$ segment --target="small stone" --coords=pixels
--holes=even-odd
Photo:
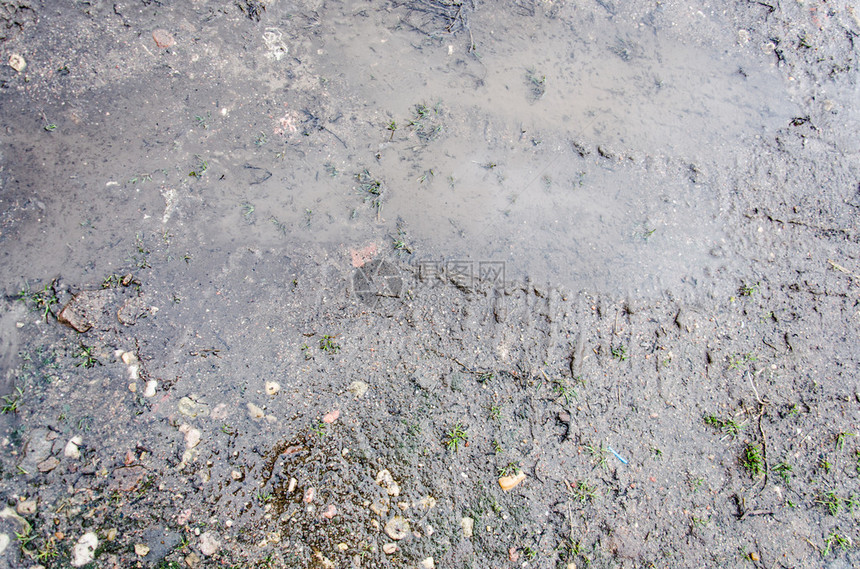
[[[408,521],[400,515],[395,515],[385,524],[384,529],[385,533],[392,539],[398,541],[403,539],[409,535],[410,531]]]
[[[150,547],[145,544],[138,543],[134,545],[134,550],[136,554],[141,557],[145,557],[150,551]]]
[[[288,493],[291,493],[296,489],[297,485],[297,479],[295,478],[291,478],[288,485]]]
[[[337,513],[337,509],[335,505],[331,504],[324,509],[321,515],[325,518],[332,519]]]
[[[263,409],[253,403],[248,402],[247,407],[248,411],[251,418],[257,420],[261,419],[265,417],[265,413]]]
[[[37,465],[38,470],[43,473],[47,473],[52,471],[59,465],[60,461],[55,457],[51,456]]]
[[[75,567],[81,567],[93,561],[95,552],[98,546],[99,541],[97,535],[93,532],[87,532],[79,539],[73,548],[71,564]]]
[[[27,66],[25,59],[19,54],[12,54],[9,58],[8,65],[18,72],[22,72]]]
[[[150,398],[156,396],[157,380],[148,380],[143,393],[143,397]]]
[[[354,381],[348,386],[348,391],[353,394],[356,398],[360,398],[364,396],[368,390],[369,387],[367,383],[362,381]]]
[[[389,508],[386,504],[378,502],[379,501],[374,501],[369,507],[374,513],[381,517],[388,513]]]
[[[81,455],[79,447],[82,443],[82,436],[76,435],[70,439],[67,443],[64,448],[64,456],[71,459],[75,460],[79,459]]]
[[[337,544],[336,548],[341,551],[343,552],[347,551],[349,547],[348,544],[342,542],[342,543]]]
[[[208,557],[214,555],[220,547],[220,543],[211,532],[205,532],[200,537],[200,550],[203,555]]]
[[[107,541],[113,541],[116,537],[118,534],[118,530],[115,528],[111,528],[106,532],[106,537]]]
[[[437,502],[435,498],[431,496],[426,496],[420,500],[417,504],[420,508],[428,510],[433,508]]]
[[[157,47],[164,49],[169,48],[175,45],[175,40],[173,36],[167,31],[163,29],[157,29],[152,32],[152,36],[155,43]]]
[[[325,424],[330,424],[336,421],[340,415],[340,411],[336,409],[336,410],[331,411],[325,415],[322,420]]]
[[[465,538],[470,538],[473,536],[474,526],[474,519],[470,517],[463,517],[460,524]]]
[[[410,507],[408,502],[398,502],[397,505],[402,511],[406,511]]]
[[[129,390],[133,393],[136,393],[137,391],[137,384],[135,383],[130,383],[128,386]]]
[[[279,383],[275,381],[267,381],[265,384],[265,390],[268,395],[272,396],[276,394],[280,391],[281,387]]]
[[[303,501],[308,504],[312,502],[314,498],[315,494],[315,488],[311,487],[306,490],[304,494]]]
[[[179,427],[179,431],[184,434],[184,438],[187,450],[196,447],[200,442],[202,435],[200,430],[187,424],[184,424]]]
[[[394,554],[397,550],[397,545],[394,543],[387,543],[382,546],[382,548],[384,553],[388,555],[390,555]]]
[[[376,477],[376,483],[385,488],[390,496],[398,496],[400,492],[400,487],[394,480],[389,470],[385,469],[379,471]]]
[[[187,566],[191,568],[195,567],[199,564],[200,560],[199,556],[193,552],[186,556],[184,560]]]
[[[37,504],[36,500],[32,499],[19,502],[16,506],[17,513],[21,515],[31,515],[36,513],[37,508]]]
[[[565,424],[569,424],[571,419],[571,416],[569,412],[565,411],[560,411],[558,414],[558,421]]]
[[[335,564],[329,559],[323,556],[321,552],[318,551],[314,553],[314,557],[316,561],[312,566],[316,568],[323,569],[335,569]]]
[[[435,563],[433,558],[432,557],[428,557],[420,562],[420,568],[423,569],[435,569]]]
[[[137,363],[138,359],[136,355],[132,352],[123,352],[121,356],[121,360],[127,365],[131,365]]]
[[[177,405],[178,411],[183,415],[193,418],[209,415],[209,410],[207,405],[195,401],[189,397],[181,397]]]
[[[238,481],[243,480],[244,476],[240,471],[236,470],[232,470],[231,474],[231,478],[234,480]]]
[[[504,476],[499,478],[498,482],[501,488],[505,491],[509,491],[515,487],[522,482],[526,477],[526,473],[521,472],[513,476]]]
[[[4,554],[10,543],[11,539],[9,535],[5,533],[0,533],[0,557]]]

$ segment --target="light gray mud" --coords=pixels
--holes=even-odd
[[[860,303],[857,41],[860,23],[851,2],[488,2],[156,1],[50,3],[3,0],[0,18],[0,239],[2,416],[0,558],[7,567],[846,567],[860,566],[858,327]]]

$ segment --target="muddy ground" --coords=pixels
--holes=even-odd
[[[860,567],[860,384],[860,137],[857,48],[860,14],[846,1],[680,2],[536,1],[75,1],[2,0],[0,19],[0,369],[2,373],[0,558],[6,567],[760,567]]]

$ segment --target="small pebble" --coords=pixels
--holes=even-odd
[[[150,547],[145,544],[138,543],[134,545],[134,549],[136,554],[141,557],[145,557],[150,551]]]
[[[390,555],[394,554],[397,550],[397,545],[394,543],[387,543],[382,546],[382,548],[384,553],[388,555]]]
[[[403,539],[409,535],[410,529],[408,521],[400,515],[396,515],[388,521],[384,527],[385,533],[392,539],[398,541]]]
[[[76,435],[70,439],[64,448],[64,456],[71,459],[75,460],[79,459],[81,455],[80,452],[79,447],[82,443],[82,436]]]
[[[232,479],[238,481],[242,480],[244,476],[241,472],[237,470],[232,470],[231,475]]]
[[[157,380],[148,380],[143,393],[143,397],[150,398],[156,396]]]
[[[10,67],[12,67],[16,72],[21,72],[25,69],[27,65],[25,59],[19,54],[11,54],[8,61]]]
[[[173,36],[167,31],[163,29],[157,29],[152,32],[152,36],[155,43],[157,47],[164,49],[169,48],[175,45],[175,40]]]
[[[325,518],[332,519],[337,513],[337,508],[333,504],[329,504],[323,511],[321,515]]]
[[[360,398],[364,396],[368,390],[369,387],[368,384],[362,381],[353,381],[348,388],[348,391],[353,394],[356,398]]]
[[[208,557],[214,555],[220,547],[220,543],[211,532],[205,532],[200,537],[200,550],[203,555]]]
[[[433,557],[429,557],[421,561],[420,565],[421,569],[435,569],[435,563]]]
[[[315,494],[315,488],[311,487],[310,486],[305,492],[303,500],[304,502],[309,504],[313,501]]]
[[[267,394],[271,396],[275,395],[280,391],[281,387],[279,383],[275,381],[267,381],[265,384],[265,389]]]
[[[17,513],[21,515],[31,515],[36,513],[37,508],[37,504],[36,500],[32,499],[19,502],[16,506]]]
[[[322,419],[324,423],[330,424],[336,421],[340,415],[340,411],[336,409],[326,414]]]
[[[263,409],[253,403],[247,403],[247,408],[249,412],[251,418],[257,420],[261,419],[265,417],[265,413]]]
[[[463,517],[461,520],[461,526],[465,538],[472,538],[474,529],[474,519],[470,517]]]

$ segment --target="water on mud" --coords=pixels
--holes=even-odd
[[[508,280],[527,275],[573,288],[653,295],[669,290],[695,295],[708,291],[708,278],[728,262],[722,248],[728,232],[720,220],[720,168],[731,169],[735,151],[790,120],[792,109],[783,82],[763,52],[752,58],[731,38],[723,44],[693,43],[674,36],[670,26],[627,25],[572,13],[562,18],[516,19],[480,12],[471,21],[472,34],[426,36],[416,32],[406,11],[361,11],[361,5],[336,6],[312,25],[276,18],[253,41],[257,65],[246,92],[225,88],[214,79],[218,50],[201,48],[217,55],[184,81],[182,102],[151,92],[132,78],[98,111],[63,110],[71,119],[59,131],[9,137],[10,188],[33,192],[32,217],[45,217],[53,232],[36,222],[22,232],[23,241],[43,250],[62,251],[62,259],[7,259],[23,273],[52,274],[60,263],[108,273],[107,259],[92,260],[92,250],[130,240],[126,227],[142,220],[156,235],[179,223],[211,248],[236,243],[273,246],[286,239],[355,247],[374,241],[382,252],[400,238],[418,261],[503,262]],[[290,84],[320,81],[319,107],[291,99]],[[356,175],[366,171],[365,181],[379,182],[378,194],[363,189]],[[143,109],[154,123],[140,125],[128,110]],[[228,41],[223,31],[210,40]],[[308,40],[298,32],[313,28]]]

